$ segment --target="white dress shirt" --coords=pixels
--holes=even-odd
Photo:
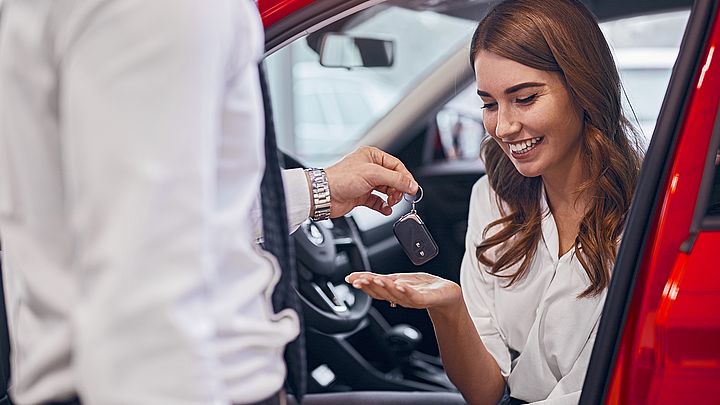
[[[543,193],[541,204],[544,215],[542,221],[542,239],[539,243],[535,257],[525,277],[510,287],[506,287],[507,281],[488,273],[489,268],[479,263],[475,255],[476,248],[483,239],[483,231],[488,224],[501,217],[495,194],[485,176],[475,184],[472,193],[466,242],[466,253],[461,266],[461,285],[468,309],[483,343],[495,359],[509,387],[512,396],[530,402],[545,404],[573,404],[578,403],[606,294],[606,290],[594,298],[576,298],[591,284],[573,249],[558,259],[559,244],[557,228]],[[511,359],[511,350],[518,352],[517,358]],[[508,270],[512,273],[519,267],[519,263]],[[487,236],[497,232],[499,228],[493,228]],[[491,257],[496,252],[495,247],[490,253]]]
[[[3,244],[6,297],[12,348],[11,396],[17,404],[34,404],[79,394],[85,405],[142,404],[162,405],[247,403],[261,400],[280,389],[284,380],[283,347],[298,334],[297,316],[290,310],[274,315],[269,297],[278,277],[273,258],[261,252],[254,242],[259,223],[258,194],[264,165],[262,108],[256,65],[263,53],[263,29],[254,3],[249,0],[5,0],[0,33],[0,228]],[[285,172],[291,227],[308,217],[309,195],[303,171]]]

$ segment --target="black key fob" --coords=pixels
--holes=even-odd
[[[403,216],[394,224],[393,229],[395,235],[403,249],[413,264],[418,266],[426,263],[436,256],[439,252],[438,247],[421,218],[413,211]]]

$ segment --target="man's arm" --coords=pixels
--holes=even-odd
[[[349,154],[326,170],[331,196],[331,219],[345,215],[357,206],[365,206],[387,216],[392,213],[392,206],[401,201],[403,193],[415,194],[418,189],[417,183],[412,175],[400,160],[389,154],[373,147],[362,147]],[[290,169],[282,171],[287,207],[289,233],[293,232],[309,217],[313,215],[312,186],[310,179],[302,169]],[[255,236],[260,239],[262,231],[260,203],[258,199],[255,205]],[[381,192],[387,196],[386,201],[372,192]]]

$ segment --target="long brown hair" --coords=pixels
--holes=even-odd
[[[581,221],[575,243],[576,255],[588,275],[591,285],[578,297],[595,296],[608,286],[611,269],[616,257],[618,244],[637,181],[642,157],[637,136],[622,111],[620,79],[609,47],[594,17],[578,0],[509,0],[495,6],[479,24],[472,39],[470,57],[472,66],[479,51],[484,50],[538,70],[556,72],[560,74],[573,100],[584,114],[584,124],[581,151],[588,178],[577,190],[577,196],[585,194],[591,196],[588,209]],[[492,137],[488,137],[481,148],[491,188],[496,192],[503,217],[489,224],[484,230],[483,239],[476,251],[477,260],[490,268],[489,273],[509,280],[510,286],[527,274],[541,238],[541,211],[542,179],[523,177]],[[493,247],[498,247],[496,260],[492,260],[486,253]],[[518,271],[501,273],[520,262]],[[499,231],[488,237],[489,229],[500,226]]]

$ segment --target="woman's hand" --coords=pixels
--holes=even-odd
[[[456,308],[457,305],[462,303],[462,293],[459,285],[451,281],[426,273],[400,273],[385,275],[381,275],[369,272],[356,272],[347,276],[345,280],[356,288],[360,289],[375,299],[388,301],[409,308],[423,308],[440,310]]]

